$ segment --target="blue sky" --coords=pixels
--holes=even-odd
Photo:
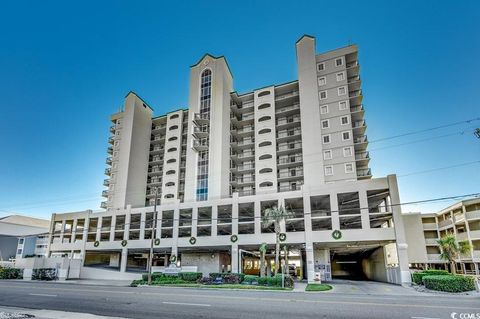
[[[109,122],[109,115],[119,109],[127,92],[133,89],[153,107],[157,115],[181,107],[187,107],[189,66],[193,64],[206,52],[216,55],[225,55],[233,72],[235,89],[240,92],[296,79],[294,42],[304,33],[317,37],[317,51],[322,52],[353,43],[359,44],[368,137],[371,141],[404,133],[479,117],[480,1],[237,1],[180,1],[172,2],[148,1],[44,1],[40,2],[10,1],[2,4],[0,55],[0,216],[12,212],[48,218],[52,212],[72,211],[99,207],[105,163]],[[475,122],[370,144],[372,172],[376,177],[392,173],[401,175],[480,160],[480,141],[471,132],[480,122]],[[402,202],[480,192],[480,167],[478,163],[427,173],[398,177]],[[453,202],[446,201],[434,204],[405,206],[404,211],[433,211]],[[420,139],[430,139],[424,142],[410,143]]]

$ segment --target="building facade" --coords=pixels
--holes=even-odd
[[[265,242],[271,251],[275,242],[273,228],[263,228],[261,222],[264,209],[275,206],[284,206],[295,214],[280,227],[285,235],[283,259],[294,267],[298,275],[311,280],[320,272],[325,278],[360,273],[367,278],[398,283],[409,282],[407,244],[395,175],[373,179],[370,168],[358,58],[358,50],[355,44],[318,55],[315,50],[315,37],[303,36],[296,44],[298,79],[288,83],[268,86],[241,94],[234,91],[232,74],[225,58],[207,54],[190,68],[189,107],[155,117],[152,108],[132,91],[126,96],[123,110],[113,115],[108,152],[103,208],[102,212],[89,211],[53,215],[49,254],[74,254],[84,259],[84,266],[122,274],[145,270],[146,254],[153,236],[155,240],[155,266],[164,267],[173,261],[182,267],[196,267],[202,271],[226,271],[255,273],[258,269],[258,248]],[[154,204],[157,205],[158,216],[155,222]]]

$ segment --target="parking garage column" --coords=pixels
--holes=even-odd
[[[305,247],[306,256],[307,270],[307,279],[309,283],[313,283],[314,281],[314,260],[313,243],[311,242],[306,242]]]
[[[218,221],[218,206],[216,205],[212,205],[211,210],[211,216],[212,220],[211,223],[211,234],[212,236],[216,236],[217,235]]]
[[[126,272],[127,261],[128,255],[128,249],[125,247],[123,247],[121,253],[120,271],[121,272]]]
[[[254,203],[254,220],[255,222],[254,227],[255,231],[254,231],[256,235],[260,235],[261,233],[261,202],[258,200],[257,199]]]
[[[388,175],[387,179],[389,187],[391,200],[391,208],[395,227],[394,228],[395,233],[399,267],[401,282],[403,284],[407,284],[411,282],[411,277],[409,269],[408,256],[407,250],[408,246],[406,239],[405,228],[401,214],[400,198],[399,195],[397,182],[396,175]]]
[[[191,232],[191,236],[196,238],[197,236],[198,215],[198,207],[193,207],[192,210],[192,221]]]
[[[234,273],[238,273],[239,271],[239,261],[238,244],[232,244],[231,249],[231,272]]]
[[[361,219],[362,229],[370,229],[369,210],[368,200],[366,191],[362,190],[363,191],[359,191],[359,203],[360,207]]]
[[[330,201],[331,218],[332,228],[334,230],[340,230],[339,213],[338,202],[338,198],[336,193],[331,193],[330,195],[329,193]]]

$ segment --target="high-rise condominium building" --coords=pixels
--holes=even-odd
[[[207,54],[190,67],[189,108],[154,117],[152,108],[132,91],[126,96],[123,111],[112,115],[106,173],[103,212],[83,212],[53,215],[52,221],[50,253],[68,253],[80,255],[86,267],[100,260],[110,260],[107,266],[123,274],[146,265],[145,255],[151,238],[157,238],[155,265],[162,266],[174,259],[182,267],[197,267],[201,270],[255,273],[260,271],[256,252],[263,242],[272,250],[276,238],[271,229],[262,227],[261,220],[266,208],[283,205],[295,215],[281,225],[288,260],[300,275],[311,280],[320,272],[325,278],[362,269],[363,275],[383,281],[400,282],[409,281],[407,247],[401,212],[395,175],[372,179],[369,162],[357,47],[353,45],[319,54],[315,50],[315,38],[304,35],[296,44],[298,79],[287,83],[265,86],[246,93],[238,93],[234,90],[232,73],[225,58]],[[158,224],[153,228],[153,208],[157,197]],[[354,269],[351,260],[360,266]]]

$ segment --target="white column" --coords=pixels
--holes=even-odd
[[[125,219],[124,236],[124,240],[128,240],[129,238],[129,234],[131,218],[131,213],[129,209],[128,211],[126,211]]]
[[[307,279],[309,283],[313,283],[314,281],[314,260],[313,245],[311,242],[307,242],[305,248],[306,253],[307,273]]]
[[[66,221],[65,219],[61,221],[63,222],[62,223],[60,235],[60,242],[63,243],[64,234]]]
[[[213,205],[211,208],[211,216],[212,220],[211,227],[211,236],[217,236],[217,232],[218,216],[218,209],[217,205]]]
[[[261,234],[261,204],[259,200],[256,200],[254,203],[254,220],[255,222],[254,227],[256,236]]]
[[[238,216],[239,218],[238,211],[238,201],[236,201],[235,198],[232,202],[232,234],[238,235],[238,221],[239,223]]]
[[[120,272],[124,272],[126,271],[127,261],[128,253],[128,249],[125,247],[123,247],[122,250],[121,255]]]
[[[392,205],[391,207],[395,226],[394,231],[395,229],[397,251],[401,282],[403,284],[407,284],[411,283],[411,277],[409,269],[408,256],[408,251],[407,253],[408,245],[406,239],[405,228],[401,214],[400,198],[399,195],[397,182],[396,175],[388,175],[387,177]]]
[[[141,241],[142,240],[143,240],[145,236],[144,237],[145,233],[146,217],[146,212],[141,212],[140,229],[139,237]]]
[[[358,192],[359,198],[359,202],[361,215],[361,219],[362,229],[370,229],[369,210],[368,205],[367,192],[362,190]]]
[[[232,244],[231,249],[231,269],[232,273],[238,273],[239,271],[239,267],[238,263],[239,261],[238,244],[234,243],[236,244]]]
[[[193,207],[192,210],[192,227],[191,234],[193,237],[197,237],[197,233],[198,217],[198,207]]]
[[[115,232],[116,224],[116,215],[112,215],[111,219],[111,223],[110,234],[109,241],[114,241]]]
[[[338,205],[338,201],[337,194],[335,193],[331,193],[329,194],[330,198],[331,220],[332,224],[332,229],[335,230],[340,230],[339,212]]]
[[[99,217],[98,220],[97,224],[96,237],[96,241],[100,241],[101,236],[101,232],[103,217]]]

